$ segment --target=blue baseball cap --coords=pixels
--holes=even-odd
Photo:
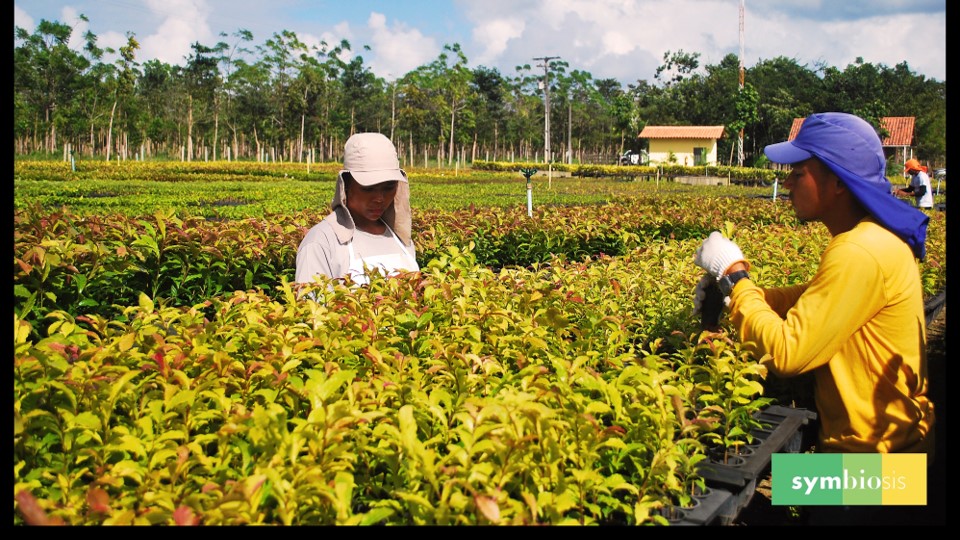
[[[773,163],[794,164],[816,157],[841,179],[854,196],[876,221],[906,242],[921,261],[925,256],[925,239],[929,216],[892,194],[890,181],[886,178],[886,160],[880,139],[874,128],[864,120],[852,114],[836,112],[814,113],[805,119],[797,135],[793,140],[769,145],[764,148],[764,153]]]
[[[829,112],[810,115],[805,119],[795,139],[767,146],[764,150],[765,155],[772,161],[785,164],[795,164],[815,156],[827,160],[855,175],[863,181],[890,185],[885,175],[886,161],[881,141],[874,128],[868,123],[855,115],[844,113]]]

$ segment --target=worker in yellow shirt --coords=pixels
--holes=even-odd
[[[927,394],[926,337],[923,293],[917,260],[924,258],[928,216],[891,193],[881,141],[873,127],[859,117],[843,113],[819,113],[807,117],[794,140],[767,146],[763,151],[771,161],[793,166],[784,184],[797,217],[804,222],[821,221],[832,236],[815,275],[808,283],[778,288],[761,288],[749,279],[750,264],[736,243],[713,231],[697,250],[693,261],[707,272],[695,290],[695,310],[701,310],[706,287],[715,282],[726,297],[728,313],[741,341],[755,352],[774,376],[791,377],[812,372],[819,425],[818,452],[863,453],[928,453],[928,464],[933,461],[935,409]]]
[[[707,271],[709,279],[719,280],[721,291],[729,298],[729,314],[742,342],[752,342],[758,354],[770,354],[767,366],[774,375],[786,377],[815,372],[815,398],[820,421],[819,450],[831,452],[925,452],[932,447],[934,417],[932,403],[927,397],[925,320],[922,289],[917,259],[925,256],[924,244],[929,217],[891,194],[880,140],[873,128],[859,117],[842,113],[821,113],[807,118],[795,140],[766,146],[764,152],[771,161],[793,165],[784,183],[797,217],[804,221],[821,221],[832,236],[811,282],[784,288],[762,289],[749,280],[749,264],[738,246],[715,231],[696,252],[695,263]]]

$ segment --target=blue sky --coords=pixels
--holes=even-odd
[[[716,64],[727,54],[740,55],[739,0],[114,0],[14,0],[14,24],[32,32],[41,18],[73,25],[77,36],[92,30],[101,46],[118,48],[132,31],[141,45],[137,60],[155,59],[182,66],[193,42],[212,45],[242,28],[254,33],[253,46],[287,29],[308,44],[337,44],[345,38],[375,74],[390,81],[437,58],[446,44],[459,43],[471,68],[486,65],[512,77],[518,64],[536,66],[535,57],[557,56],[573,69],[589,72],[596,79],[615,78],[625,85],[642,79],[652,83],[665,51],[699,53],[701,65]],[[744,64],[748,66],[783,55],[811,68],[820,63],[843,69],[861,56],[866,62],[892,67],[905,60],[913,72],[941,81],[946,79],[946,0],[744,0]],[[89,18],[89,24],[78,19],[80,13]]]

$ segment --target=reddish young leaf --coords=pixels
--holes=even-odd
[[[200,524],[200,520],[198,516],[195,515],[191,508],[184,506],[179,506],[173,513],[173,518],[176,525],[196,526]]]
[[[24,490],[17,493],[16,500],[21,514],[28,525],[43,526],[64,525],[63,520],[56,517],[50,518],[40,506],[36,498],[29,492]]]
[[[109,513],[111,510],[109,503],[109,495],[102,488],[94,487],[87,491],[86,501],[92,511],[99,513]]]

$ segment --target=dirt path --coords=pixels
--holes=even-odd
[[[944,306],[928,328],[928,375],[930,382],[930,396],[934,402],[937,419],[937,434],[936,457],[927,479],[928,483],[927,507],[890,507],[890,512],[902,512],[897,524],[908,525],[946,526],[946,463],[947,459],[945,430],[938,426],[946,426],[946,364],[945,351],[946,329],[946,307]],[[802,510],[787,506],[775,506],[771,504],[770,478],[768,474],[767,477],[758,482],[757,491],[748,504],[731,524],[731,526],[805,526]]]

